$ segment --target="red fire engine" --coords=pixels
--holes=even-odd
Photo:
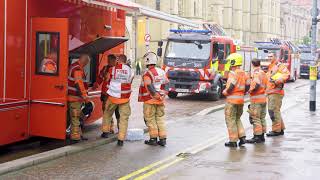
[[[0,131],[0,146],[26,139],[31,136],[40,136],[61,139],[65,139],[66,135],[67,107],[66,103],[67,87],[68,65],[78,58],[81,53],[89,53],[92,62],[86,67],[87,80],[91,86],[98,72],[106,63],[105,55],[109,52],[118,54],[123,53],[124,45],[119,45],[126,41],[125,34],[125,11],[73,0],[24,0],[18,1],[0,0],[0,10],[1,14],[0,23],[0,115],[1,122]],[[94,92],[90,91],[89,96],[96,106],[100,106],[99,91]],[[93,122],[101,117],[101,108],[96,108],[91,117],[85,123]],[[42,65],[47,62],[51,63],[51,69],[45,70]]]
[[[171,30],[172,34],[168,38],[167,46],[165,51],[163,67],[167,74],[170,81],[169,96],[171,98],[175,98],[180,93],[190,93],[207,94],[211,100],[218,100],[224,87],[227,74],[225,67],[227,63],[226,59],[228,55],[235,52],[236,48],[231,38],[224,36],[216,35],[212,29],[210,30]],[[160,48],[158,52],[161,52]]]
[[[39,136],[60,139],[66,139],[67,113],[67,86],[68,66],[78,58],[81,53],[88,53],[92,61],[85,68],[88,84],[92,86],[100,70],[106,63],[106,57],[109,53],[118,54],[124,54],[125,30],[125,18],[128,11],[136,14],[164,20],[197,28],[198,24],[189,20],[154,10],[126,0],[22,0],[18,1],[6,0],[0,0],[0,118],[1,122],[0,131],[0,146],[26,139],[32,136]],[[89,118],[85,120],[84,124],[92,123],[101,117],[100,91],[89,90],[89,96],[97,108],[93,111]]]

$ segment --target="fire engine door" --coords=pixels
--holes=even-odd
[[[31,22],[32,24],[31,45],[31,57],[30,61],[31,65],[30,80],[30,130],[30,135],[35,136],[39,136],[60,139],[65,139],[66,134],[67,104],[67,86],[68,64],[68,18],[32,18]]]

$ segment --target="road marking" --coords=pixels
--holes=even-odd
[[[133,180],[142,180],[146,178],[151,176],[151,175],[155,174],[160,171],[169,167],[185,159],[185,157],[177,157],[175,160],[161,166],[153,170],[149,171],[149,172],[138,177]]]
[[[186,154],[190,153],[191,154],[195,154],[200,152],[208,148],[209,147],[214,145],[220,142],[225,139],[226,139],[226,137],[222,137],[216,136],[214,137],[209,139],[201,143],[194,146],[190,147],[183,151],[170,156],[167,158],[151,164],[144,167],[127,175],[120,178],[117,180],[127,180],[131,178],[141,174],[143,175],[141,175],[134,179],[138,179],[142,178],[143,179],[152,175],[182,160],[186,158],[186,157],[177,156],[181,154]],[[144,174],[141,173],[146,173]]]

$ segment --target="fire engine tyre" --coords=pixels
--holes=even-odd
[[[219,80],[215,88],[215,92],[210,94],[209,95],[209,99],[213,101],[218,101],[222,96],[222,84]]]
[[[169,98],[173,99],[177,97],[178,95],[178,93],[176,92],[169,92],[168,95]]]

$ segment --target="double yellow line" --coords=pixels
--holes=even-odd
[[[204,142],[197,145],[191,147],[183,151],[176,154],[170,156],[164,159],[146,166],[140,169],[118,179],[119,180],[126,180],[131,179],[138,180],[142,180],[151,176],[159,172],[160,171],[165,169],[187,158],[189,154],[190,155],[193,155],[198,153],[208,148],[209,147],[214,145],[220,142],[226,138],[225,136],[221,137],[215,137],[211,138]]]

